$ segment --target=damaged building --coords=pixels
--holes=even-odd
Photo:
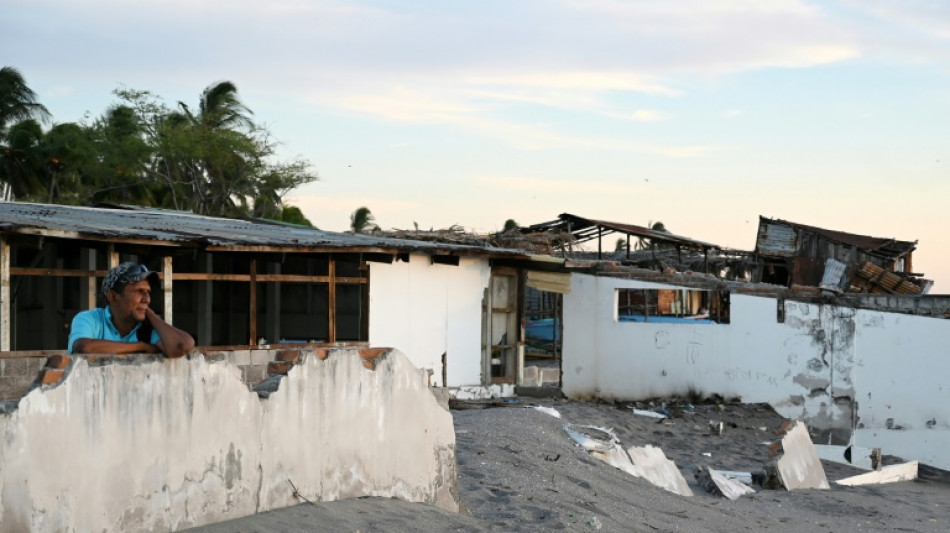
[[[405,232],[396,237],[334,233],[257,221],[219,219],[183,213],[132,208],[91,208],[29,204],[0,204],[1,351],[5,370],[17,369],[21,395],[32,378],[26,363],[63,351],[71,315],[95,304],[98,282],[110,266],[126,260],[143,262],[163,273],[153,306],[195,337],[203,350],[227,352],[241,365],[249,384],[264,378],[263,370],[244,355],[272,347],[394,347],[428,375],[431,387],[448,387],[458,398],[513,395],[518,387],[548,384],[577,399],[638,400],[665,396],[716,395],[772,404],[783,416],[805,420],[816,443],[882,448],[889,453],[950,469],[940,449],[950,434],[950,393],[942,383],[943,347],[950,343],[950,297],[925,294],[929,283],[911,270],[915,242],[866,237],[762,218],[754,251],[744,252],[649,228],[570,215],[489,241],[445,232]],[[619,233],[628,246],[607,252],[604,238]],[[597,239],[597,251],[580,246]]]

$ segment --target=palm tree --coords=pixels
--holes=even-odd
[[[50,114],[46,107],[36,102],[36,94],[26,83],[23,77],[18,70],[10,66],[5,66],[0,69],[0,142],[4,139],[6,130],[9,125],[26,119],[34,118],[45,123],[49,118]]]
[[[355,233],[363,233],[376,232],[380,230],[379,226],[375,224],[373,216],[368,208],[364,206],[354,211],[351,215],[351,230]]]
[[[634,250],[645,250],[651,247],[651,242],[649,238],[639,237],[637,242],[634,246]],[[647,228],[658,232],[666,233],[670,233],[665,227],[663,223],[659,221],[655,222],[650,221],[647,226]]]
[[[265,195],[255,187],[261,164],[259,146],[253,137],[255,127],[250,117],[252,113],[238,98],[236,85],[227,80],[209,86],[201,93],[197,115],[183,101],[178,104],[180,111],[170,114],[165,121],[165,126],[175,139],[191,139],[173,151],[186,156],[167,161],[179,167],[176,174],[184,179],[188,188],[187,193],[192,199],[192,210],[199,213],[223,216],[236,216],[249,212],[251,202],[265,204]]]

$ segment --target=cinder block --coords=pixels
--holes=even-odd
[[[40,380],[43,385],[51,385],[55,384],[59,382],[63,379],[64,375],[64,370],[52,370],[48,369],[44,370],[42,376]]]
[[[270,362],[267,366],[267,373],[271,375],[286,375],[293,368],[294,364],[286,362]]]
[[[245,383],[252,387],[260,383],[267,377],[266,366],[260,365],[248,365],[243,367],[244,379]]]
[[[33,381],[32,377],[5,377],[0,377],[0,401],[17,400],[23,397],[29,389]]]
[[[14,358],[12,359],[7,359],[3,360],[3,376],[25,376],[29,374],[29,363],[27,358]]]
[[[251,350],[235,350],[229,353],[229,358],[232,363],[239,366],[247,365],[251,365]]]
[[[70,362],[70,357],[66,355],[54,355],[47,358],[46,367],[52,369],[57,369],[61,370],[67,368]]]
[[[527,366],[523,368],[522,382],[522,386],[529,387],[535,387],[540,386],[539,370],[537,366]]]
[[[560,377],[560,370],[557,368],[540,368],[540,374],[539,378],[542,385],[545,384],[558,384]]]
[[[266,365],[273,360],[274,356],[274,350],[260,349],[262,350],[250,350],[250,361],[246,364],[257,365]]]
[[[299,363],[301,359],[301,351],[294,349],[286,349],[284,350],[279,350],[276,355],[275,360],[282,362]]]

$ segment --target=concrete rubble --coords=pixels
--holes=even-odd
[[[755,490],[735,477],[730,476],[728,472],[716,470],[708,467],[705,467],[696,474],[697,482],[708,492],[721,495],[731,500],[735,500],[742,496],[754,494]],[[751,473],[739,473],[749,477],[749,483],[751,483],[752,477]]]
[[[693,496],[691,490],[674,462],[666,457],[662,449],[648,445],[639,447],[634,446],[625,450],[611,429],[589,426],[579,426],[579,428],[598,431],[605,434],[609,440],[595,439],[574,429],[571,425],[565,425],[564,430],[577,444],[586,450],[594,457],[629,474],[646,480],[658,487],[683,496]]]
[[[830,489],[824,470],[805,424],[800,421],[788,421],[782,428],[783,436],[768,446],[777,457],[766,466],[766,477],[764,485],[768,488],[784,488],[788,490],[815,489]]]
[[[846,486],[875,485],[914,480],[918,477],[919,461],[909,462],[886,466],[882,467],[881,469],[835,481],[836,484]]]

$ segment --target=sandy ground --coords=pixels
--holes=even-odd
[[[950,484],[922,480],[880,486],[842,487],[832,481],[863,472],[853,467],[823,462],[832,489],[799,491],[759,490],[756,494],[733,501],[704,492],[692,474],[704,465],[723,470],[759,471],[770,458],[765,444],[784,420],[765,405],[667,403],[672,419],[659,420],[633,414],[630,404],[583,403],[563,400],[523,398],[453,410],[457,439],[460,494],[464,513],[448,513],[430,506],[376,498],[303,505],[192,530],[199,532],[318,532],[555,531],[713,531],[840,532],[865,531],[950,532]],[[694,494],[691,498],[672,494],[599,461],[574,444],[562,428],[567,424],[612,428],[624,446],[652,444],[661,447],[682,472]],[[723,435],[709,435],[709,421],[724,421]],[[550,407],[562,414],[560,419],[532,407]],[[640,404],[640,408],[660,410],[664,405]]]

